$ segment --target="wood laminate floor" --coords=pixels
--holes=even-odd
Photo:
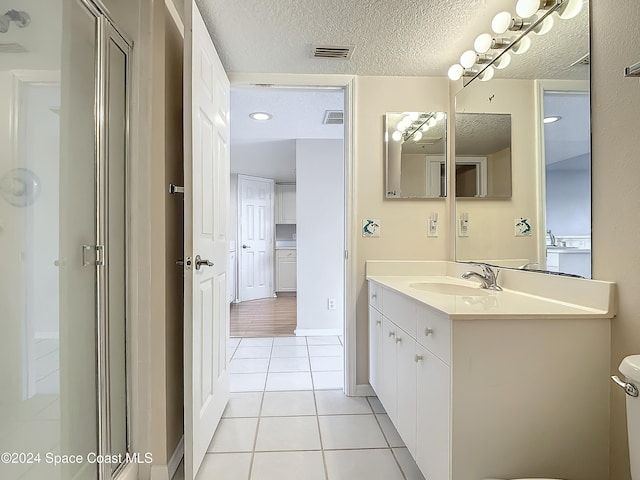
[[[230,337],[264,337],[293,336],[297,325],[296,302],[296,296],[280,296],[280,297],[255,300],[231,305]]]

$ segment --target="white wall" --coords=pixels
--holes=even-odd
[[[231,145],[230,152],[231,174],[242,174],[266,178],[272,178],[278,183],[294,183],[296,179],[295,165],[296,161],[296,149],[295,140],[264,140],[266,141],[246,142],[234,141]]]
[[[559,236],[574,235],[591,236],[591,181],[589,168],[590,164],[590,155],[584,155],[577,158],[555,163],[547,166],[546,175],[546,203],[547,209],[546,228],[551,229],[554,235]],[[568,168],[563,167],[563,164],[569,164]]]
[[[540,233],[536,228],[538,216],[538,168],[536,160],[538,153],[536,137],[534,82],[527,80],[501,80],[495,79],[490,82],[474,82],[456,96],[456,111],[471,113],[511,113],[512,129],[512,149],[511,153],[512,195],[509,199],[492,200],[488,199],[457,199],[456,216],[463,212],[468,214],[469,222],[469,237],[456,237],[456,258],[465,260],[514,259],[537,261],[538,241]],[[533,234],[529,237],[514,237],[514,219],[521,217],[532,219]]]
[[[640,143],[638,128],[640,121],[640,85],[638,79],[624,78],[623,69],[640,61],[640,30],[637,25],[640,14],[640,3],[636,0],[602,0],[591,2],[593,22],[591,52],[592,66],[592,124],[593,272],[594,278],[617,281],[618,295],[617,317],[612,320],[612,342],[611,373],[615,375],[620,362],[625,356],[640,353],[640,299],[637,292],[640,288],[638,240],[640,236],[640,224],[637,220],[640,209],[640,165],[638,158]],[[611,407],[610,480],[630,480],[626,426],[625,395],[617,386],[611,386]]]
[[[342,329],[344,305],[344,211],[345,207],[344,194],[344,142],[340,140],[296,140],[296,177],[297,283],[297,335],[322,334],[316,331]],[[328,310],[328,298],[335,299],[335,309]]]
[[[448,231],[449,227],[447,210],[450,204],[450,198],[415,200],[385,199],[384,122],[386,112],[419,111],[449,111],[449,80],[445,77],[382,77],[362,76],[355,79],[354,132],[354,190],[355,218],[351,227],[354,243],[357,249],[355,263],[357,368],[356,384],[368,384],[368,299],[365,275],[365,264],[367,260],[444,260],[450,258]],[[381,234],[379,238],[363,238],[361,232],[362,220],[367,218],[381,220]],[[427,220],[431,212],[438,213],[440,237],[427,237]]]

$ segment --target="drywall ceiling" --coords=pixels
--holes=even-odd
[[[231,172],[262,177],[272,178],[279,182],[295,182],[296,154],[295,139],[344,139],[344,125],[325,125],[323,121],[327,110],[344,111],[344,93],[342,89],[293,89],[254,87],[252,88],[233,88],[231,92]],[[269,121],[257,121],[248,116],[253,112],[266,112],[273,116]]]
[[[544,116],[561,116],[559,121],[545,125],[544,130],[545,152],[545,163],[551,164],[590,154],[591,133],[590,126],[590,102],[588,94],[568,93],[547,93],[544,99]]]
[[[196,0],[227,72],[383,75],[430,75],[443,76],[464,50],[472,48],[474,40],[479,34],[490,31],[491,20],[496,13],[505,10],[515,14],[516,0],[397,0],[390,2],[375,0],[286,0],[258,1]],[[588,43],[584,27],[588,24],[588,13],[585,8],[579,18],[567,21],[557,20],[553,31],[563,39],[560,43],[548,36],[534,37],[534,48],[517,60],[520,68],[503,70],[509,76],[517,74],[522,78],[533,74],[533,65],[537,65],[550,72],[557,72],[559,66],[565,67],[587,53]],[[355,45],[351,59],[318,59],[312,57],[312,47],[317,44]],[[558,78],[543,74],[542,78]]]

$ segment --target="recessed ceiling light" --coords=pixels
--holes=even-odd
[[[553,123],[559,121],[562,117],[560,116],[548,116],[544,118],[544,124],[545,124]]]
[[[270,120],[272,117],[272,115],[268,113],[264,112],[254,112],[249,115],[249,116],[255,120],[262,121]]]

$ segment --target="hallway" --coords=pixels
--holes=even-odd
[[[223,479],[228,480],[424,480],[376,397],[346,397],[342,391],[342,346],[340,337],[283,337],[279,338],[261,338],[231,339],[231,398],[196,479],[201,480]]]

